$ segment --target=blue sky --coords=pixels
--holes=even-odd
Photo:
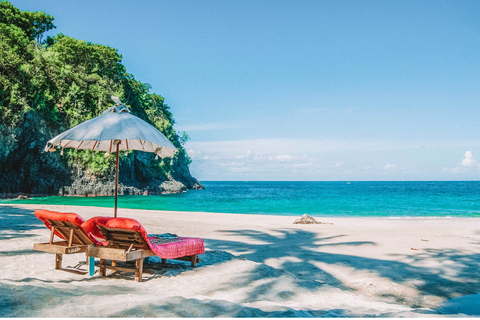
[[[21,0],[11,2],[22,10],[43,11],[55,16],[55,32],[117,48],[128,71],[141,81],[152,85],[153,91],[164,96],[177,121],[176,129],[187,132],[191,138],[186,148],[193,161],[190,172],[200,180],[480,180],[480,1],[474,1],[227,1],[85,1]]]

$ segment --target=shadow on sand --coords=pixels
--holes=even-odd
[[[11,206],[5,205],[0,205],[0,240],[13,239],[11,238],[30,237],[34,235],[28,233],[28,231],[41,228],[44,224],[39,220],[38,220],[34,214],[34,210],[29,210]]]
[[[224,300],[216,300],[204,301],[197,299],[187,299],[183,297],[177,296],[169,299],[165,302],[157,304],[150,303],[137,306],[117,313],[112,315],[114,317],[136,317],[140,316],[149,318],[160,317],[205,318],[217,317],[224,318],[234,317],[243,318],[277,318],[300,317],[343,317],[354,316],[350,311],[342,309],[330,310],[311,310],[305,311],[287,307],[283,310],[268,312],[258,308],[248,307],[242,304],[234,303]]]
[[[210,249],[242,252],[241,257],[264,264],[268,264],[270,258],[282,262],[274,268],[287,271],[299,278],[309,280],[305,282],[301,281],[297,282],[298,286],[304,285],[308,290],[316,290],[318,286],[326,284],[344,290],[355,292],[356,290],[330,272],[331,268],[320,269],[315,263],[315,260],[334,267],[347,267],[356,271],[366,271],[397,284],[404,285],[417,291],[418,299],[411,297],[405,298],[405,294],[401,292],[391,292],[387,294],[380,294],[375,298],[380,301],[393,302],[413,308],[424,308],[435,307],[431,305],[422,305],[422,296],[435,296],[445,301],[451,299],[480,292],[480,277],[478,277],[478,267],[480,263],[480,252],[475,253],[452,249],[444,250],[429,249],[411,252],[412,254],[392,256],[392,260],[373,259],[354,255],[355,247],[365,245],[376,246],[371,242],[330,242],[334,239],[340,240],[342,235],[331,237],[316,237],[315,233],[302,230],[284,230],[277,236],[253,230],[232,230],[223,232],[244,238],[248,237],[250,241],[222,241],[211,239],[207,240]],[[351,246],[351,255],[320,252],[322,247]],[[244,302],[255,301],[260,294],[264,295],[268,287],[252,289],[249,298]],[[260,272],[253,272],[250,278],[244,280],[245,286],[256,281]],[[444,312],[439,308],[430,312]],[[317,286],[311,285],[311,281],[317,282]],[[431,266],[430,261],[435,261],[435,266]]]
[[[133,307],[110,316],[133,317],[166,317],[171,316],[192,317],[347,317],[378,315],[373,313],[355,314],[352,310],[342,309],[329,310],[320,308],[316,310],[281,307],[278,311],[267,312],[244,304],[259,301],[267,301],[268,296],[289,299],[301,291],[315,293],[325,285],[354,294],[358,289],[331,271],[335,268],[347,267],[352,272],[368,272],[378,277],[415,291],[417,296],[406,297],[405,292],[393,290],[386,294],[379,291],[371,293],[370,299],[381,302],[394,303],[410,308],[421,315],[462,313],[462,308],[449,308],[442,305],[430,305],[421,297],[434,296],[443,301],[453,300],[480,292],[480,278],[478,272],[480,253],[451,249],[446,250],[425,249],[408,254],[391,256],[391,260],[369,258],[355,255],[355,250],[360,246],[371,246],[374,251],[377,244],[373,242],[347,242],[341,241],[344,236],[323,237],[314,232],[298,229],[276,230],[274,234],[251,230],[224,230],[233,240],[204,239],[208,249],[197,269],[207,268],[234,260],[246,260],[254,262],[253,270],[238,277],[236,284],[224,283],[214,289],[221,292],[234,286],[249,289],[245,298],[239,303],[215,299],[188,299],[177,296],[166,297],[153,304],[140,302]],[[42,295],[48,295],[50,288],[42,286],[35,287],[25,284],[39,279],[24,278],[22,286],[0,283],[0,316],[30,316],[20,311],[21,292],[27,290],[36,290]],[[32,211],[15,209],[15,214],[2,214],[9,209],[0,206],[0,220],[3,237],[5,231],[28,230],[41,227],[41,223],[36,221]],[[165,267],[158,267],[159,259],[153,258],[152,263],[145,266],[145,281],[163,277],[175,277],[192,268],[184,262],[171,262]],[[107,292],[118,294],[124,292],[121,286],[96,283],[87,290],[82,290],[83,294],[101,295]],[[351,247],[351,254],[341,254],[322,252],[322,248],[330,248],[335,246]],[[293,278],[292,287],[279,292],[280,280],[283,275]],[[124,274],[118,273],[110,277],[128,281]],[[84,280],[72,280],[72,282],[83,281],[87,283],[96,279],[85,276]],[[66,290],[66,296],[76,297],[77,292]],[[41,309],[41,299],[31,307]],[[479,315],[477,311],[470,311],[469,315]],[[479,249],[480,243],[474,243]]]

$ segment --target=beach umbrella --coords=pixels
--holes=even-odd
[[[55,147],[61,147],[63,153],[63,148],[73,148],[77,150],[87,149],[95,151],[100,151],[116,154],[115,185],[115,201],[114,216],[117,217],[118,174],[118,166],[119,152],[127,150],[139,150],[154,153],[161,158],[172,157],[178,149],[158,130],[154,127],[141,119],[131,114],[127,107],[125,107],[117,97],[112,96],[112,100],[116,101],[116,105],[107,109],[100,116],[86,121],[64,132],[48,141],[44,151],[55,151]]]

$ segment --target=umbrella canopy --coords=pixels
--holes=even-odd
[[[108,108],[102,115],[84,122],[64,132],[47,142],[46,150],[59,146],[63,148],[73,148],[78,150],[87,149],[95,151],[116,152],[116,146],[118,141],[119,150],[139,150],[154,153],[163,158],[168,157],[172,157],[177,150],[173,144],[157,129],[141,119],[131,114],[124,105]]]
[[[116,152],[115,196],[115,203],[114,216],[117,217],[118,171],[118,155],[120,151],[129,150],[139,150],[154,153],[162,158],[173,156],[177,150],[175,146],[159,131],[151,125],[137,117],[131,114],[127,107],[122,105],[118,98],[112,96],[112,99],[117,102],[117,105],[106,110],[99,116],[84,122],[64,132],[48,141],[44,151],[55,151],[55,147],[68,148],[73,148],[77,150],[87,149],[95,151],[102,151],[111,153]]]

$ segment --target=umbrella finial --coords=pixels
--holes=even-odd
[[[118,106],[122,105],[122,103],[120,99],[118,99],[120,98],[112,95],[111,98],[116,104],[116,106]]]
[[[102,114],[111,113],[130,113],[130,111],[128,109],[121,101],[118,97],[112,95],[111,98],[115,103],[115,106],[109,108],[103,112],[102,113]]]

